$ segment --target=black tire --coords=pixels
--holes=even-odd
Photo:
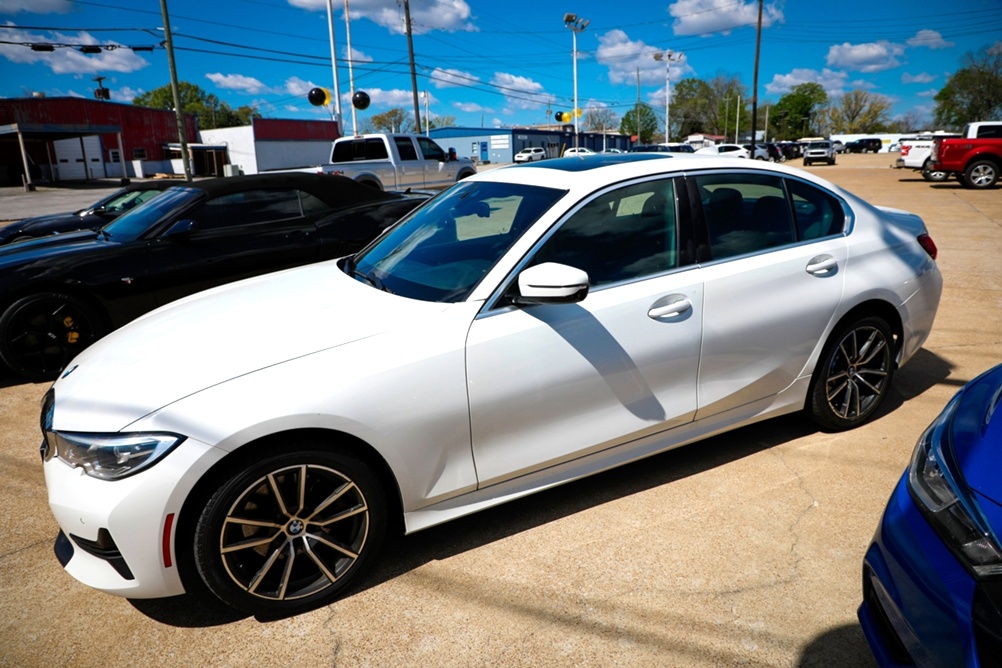
[[[893,377],[895,353],[893,337],[888,325],[882,318],[870,316],[850,323],[836,330],[826,345],[812,379],[807,402],[807,410],[811,419],[824,429],[830,431],[841,431],[857,427],[870,419],[879,407],[887,394]]]
[[[984,189],[993,187],[998,180],[999,174],[999,166],[994,162],[990,160],[976,160],[967,166],[963,174],[963,183],[967,188]]]
[[[810,161],[809,161],[805,159],[803,162],[804,167],[805,166],[809,166],[811,164]]]
[[[14,372],[31,381],[46,381],[54,379],[74,357],[106,333],[102,318],[84,302],[70,295],[52,292],[36,294],[19,299],[8,307],[0,318],[0,357]]]
[[[923,165],[921,172],[924,179],[931,182],[939,182],[946,181],[950,176],[948,172],[942,171],[932,171],[930,167],[931,162],[927,160]]]
[[[378,478],[366,464],[350,455],[322,448],[323,444],[307,440],[274,455],[245,459],[246,468],[237,467],[205,504],[194,530],[193,549],[197,572],[213,594],[232,607],[257,616],[278,617],[296,614],[330,603],[357,579],[373,561],[385,537],[388,513],[385,492]]]

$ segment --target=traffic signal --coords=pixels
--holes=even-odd
[[[320,87],[312,88],[308,93],[308,99],[311,105],[316,106],[328,106],[331,102],[331,97],[330,93],[327,89]]]

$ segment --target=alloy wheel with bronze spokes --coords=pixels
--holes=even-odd
[[[812,418],[824,428],[835,431],[849,429],[864,423],[874,414],[889,390],[894,370],[894,340],[889,327],[883,319],[876,317],[867,317],[840,329],[832,338],[815,373],[808,404]]]
[[[362,570],[382,541],[387,516],[380,485],[366,465],[356,459],[331,452],[302,451],[267,458],[230,478],[208,502],[195,531],[195,552],[198,569],[211,591],[228,604],[253,614],[280,615],[299,613],[333,600]]]

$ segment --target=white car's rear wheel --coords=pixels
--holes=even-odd
[[[209,589],[227,604],[252,614],[269,616],[296,614],[330,602],[361,574],[377,552],[385,533],[387,512],[381,483],[366,464],[350,456],[325,450],[304,449],[258,458],[246,469],[236,471],[209,499],[196,525],[193,550],[198,571]]]
[[[815,371],[807,405],[811,418],[824,429],[835,431],[850,429],[862,424],[871,418],[888,393],[894,370],[894,341],[890,328],[882,318],[872,316],[863,318],[837,330],[829,342]]]

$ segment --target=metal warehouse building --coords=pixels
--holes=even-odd
[[[547,128],[502,128],[450,127],[431,129],[428,135],[444,148],[456,150],[457,155],[470,158],[479,163],[505,163],[512,162],[515,154],[526,147],[543,147],[548,158],[559,157],[566,149],[574,146],[574,134],[572,124]],[[630,145],[630,137],[616,133],[579,132],[578,145],[598,152],[614,148],[626,151]]]

